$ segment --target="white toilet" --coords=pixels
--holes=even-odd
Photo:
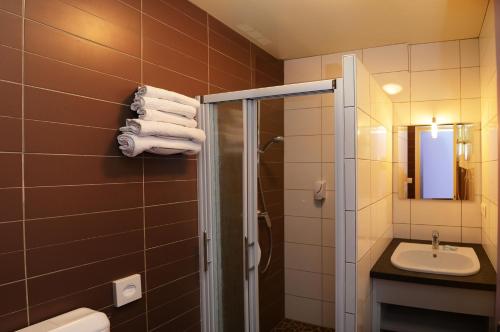
[[[104,313],[85,308],[80,308],[70,312],[60,315],[22,329],[16,332],[110,332],[110,323],[107,317]]]

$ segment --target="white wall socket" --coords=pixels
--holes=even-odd
[[[139,299],[142,297],[141,277],[140,274],[136,274],[117,280],[113,281],[113,287],[114,303],[115,307],[119,307]]]

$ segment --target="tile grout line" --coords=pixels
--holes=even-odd
[[[22,219],[23,245],[24,267],[26,314],[27,324],[30,325],[29,298],[27,262],[26,223],[26,201],[25,178],[25,158],[24,154],[25,150],[25,77],[25,21],[26,1],[22,0],[22,11],[21,20],[22,24],[21,29],[21,46],[22,50],[21,55],[21,128],[21,160],[22,174],[21,178],[22,184]]]

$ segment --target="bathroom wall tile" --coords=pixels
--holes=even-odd
[[[439,237],[441,241],[457,242],[461,242],[461,227],[436,226],[434,225],[415,225],[411,224],[411,239],[422,240],[432,240],[432,231],[438,231],[440,235]]]
[[[378,161],[372,161],[371,164],[370,176],[371,186],[370,192],[371,202],[372,203],[381,199],[391,194],[392,188],[392,163],[388,162]]]
[[[321,138],[321,161],[324,163],[331,163],[335,162],[335,135],[322,135]]]
[[[8,82],[0,82],[0,96],[4,101],[4,106],[0,111],[0,116],[21,117],[22,113],[21,109],[22,99],[22,91],[21,85]]]
[[[356,96],[355,95],[357,81],[356,83],[356,69],[355,65],[356,61],[356,57],[352,55],[345,55],[342,57],[343,71],[343,82],[344,88],[343,86],[344,96],[344,107],[352,107],[356,106],[355,103]]]
[[[321,325],[322,302],[318,300],[315,300],[298,297],[291,295],[285,295],[285,317],[295,320],[311,324],[317,325]]]
[[[18,281],[24,279],[25,276],[24,271],[24,254],[22,250],[17,252],[13,252],[0,255],[0,263],[2,267],[2,273],[0,273],[0,284],[3,284]]]
[[[144,187],[145,201],[145,205],[151,205],[164,204],[185,201],[191,201],[196,199],[197,191],[197,184],[196,180],[191,180],[187,181],[154,182],[145,183]]]
[[[444,201],[414,200],[411,204],[411,216],[412,224],[427,225],[456,226],[461,226],[461,210],[460,201]]]
[[[285,148],[284,156],[286,162],[321,162],[321,135],[316,135],[314,136],[291,136],[285,138],[285,143],[284,150]]]
[[[462,227],[462,237],[461,242],[466,243],[476,243],[480,244],[481,242],[481,228]]]
[[[387,95],[393,102],[406,102],[410,101],[410,71],[396,71],[398,72],[382,73],[373,75],[373,77],[382,88],[387,84],[396,84],[400,86],[402,91],[393,95]]]
[[[371,125],[371,120],[369,116],[365,112],[360,109],[357,109],[356,115],[357,125],[356,123],[357,133],[357,144],[356,148],[357,154],[357,158],[369,160],[371,156],[371,138],[372,134]]]
[[[331,219],[322,219],[322,227],[321,231],[322,237],[322,243],[321,241],[322,246],[331,247],[335,247],[335,221]]]
[[[21,17],[7,12],[2,11],[0,14],[0,44],[19,49],[21,49],[22,39],[22,21]]]
[[[460,55],[461,67],[470,67],[479,66],[479,41],[478,37],[473,39],[468,39],[460,40]]]
[[[142,230],[137,230],[131,232],[104,237],[99,237],[91,239],[53,246],[27,250],[27,274],[30,277],[89,263],[120,256],[140,251],[144,248],[143,239],[144,235]],[[75,257],[75,252],[81,253]]]
[[[148,229],[146,229],[146,248],[151,248],[157,246],[179,241],[191,238],[198,237],[198,223],[197,218],[193,220],[180,222],[157,227]]]
[[[142,181],[142,165],[140,160],[130,160],[126,158],[93,157],[85,156],[48,155],[33,154],[27,154],[24,159],[25,169],[25,184],[28,186],[69,185],[84,184],[102,184],[111,182],[115,183],[130,182],[138,182]],[[105,175],[102,171],[102,168],[108,170]]]
[[[393,120],[394,122],[394,126],[407,125],[411,123],[410,103],[406,102],[402,103],[398,102],[393,104],[394,110]]]
[[[323,247],[322,250],[322,273],[325,274],[334,275],[335,273],[335,249],[330,247]]]
[[[335,277],[331,275],[327,275],[323,274],[322,277],[322,299],[323,301],[334,302],[335,300]]]
[[[168,264],[178,260],[193,256],[198,255],[198,238],[189,239],[178,242],[152,248],[146,251],[146,261],[148,269],[152,269],[161,265]]]
[[[227,55],[243,64],[250,65],[250,61],[251,57],[250,52],[250,44],[247,39],[246,42],[242,40],[235,41],[234,39],[230,39],[220,33],[220,31],[215,31],[213,22],[218,21],[213,18],[209,16],[209,24],[210,28],[209,31],[210,47],[222,53]],[[156,31],[153,28],[152,31]]]
[[[378,201],[371,206],[371,229],[370,227],[371,236],[372,248],[377,241],[381,238],[385,236],[387,231],[392,227],[392,200],[391,196],[386,196],[385,198]]]
[[[21,81],[22,66],[21,59],[22,59],[20,50],[18,50],[4,46],[0,46],[0,57],[2,58],[2,62],[0,64],[0,79],[18,83],[22,82]]]
[[[356,101],[356,106],[364,111],[368,114],[371,114],[370,103],[370,90],[371,78],[370,74],[363,64],[357,58],[355,68],[356,71],[355,74]]]
[[[0,223],[0,254],[17,251],[21,251],[23,248],[23,227],[22,222],[10,222],[6,223]]]
[[[354,51],[343,52],[325,55],[321,56],[322,66],[322,79],[326,79],[341,78],[342,76],[342,57],[345,55],[354,55],[358,59],[362,60],[362,50],[352,50]]]
[[[289,60],[285,61],[284,69],[285,73],[285,77],[284,78],[285,84],[303,82],[321,80],[321,56],[316,56],[312,57]]]
[[[357,163],[356,191],[357,193],[357,208],[361,209],[365,207],[371,203],[371,164],[369,160],[358,160]]]
[[[480,88],[479,67],[473,67],[469,68],[461,68],[461,75],[460,79],[461,83],[461,98],[479,98],[481,95]]]
[[[0,222],[9,221],[21,220],[23,217],[23,203],[22,188],[10,188],[8,189],[0,189],[0,210],[3,212],[0,216]]]
[[[284,131],[286,136],[303,135],[317,135],[321,133],[322,120],[321,115],[321,108],[314,108],[312,109],[303,109],[285,110],[284,115]]]
[[[397,194],[393,194],[393,222],[396,223],[410,223],[411,218],[410,207],[412,201],[408,199],[400,199]]]
[[[0,5],[1,10],[2,9],[18,15],[21,15],[22,13],[22,2],[18,0],[5,0],[7,1],[3,1]]]
[[[2,173],[0,173],[0,188],[13,187],[21,187],[22,183],[22,159],[21,154],[15,153],[2,153],[0,156],[0,165],[2,165]]]
[[[328,302],[322,302],[323,307],[322,322],[322,326],[330,328],[335,328],[335,307],[334,303]]]
[[[475,98],[471,99],[461,99],[461,122],[470,123],[479,123],[481,120],[481,102],[479,98]]]
[[[2,125],[3,129],[0,135],[0,151],[7,152],[22,152],[22,123],[21,119],[13,118],[0,117],[0,124]]]
[[[2,326],[8,331],[12,331],[20,329],[25,327],[28,323],[27,314],[27,310],[23,310],[15,312],[2,316]]]
[[[314,187],[314,183],[322,178],[321,173],[322,168],[322,164],[318,163],[285,163],[284,170],[285,185],[285,189],[293,189],[312,190]]]
[[[320,203],[321,205],[321,212],[322,218],[334,219],[335,217],[335,191],[329,190],[326,191],[326,196],[322,203]]]
[[[321,133],[324,134],[334,134],[335,128],[335,115],[333,106],[328,106],[330,107],[322,107],[321,112]]]
[[[288,97],[284,98],[284,109],[286,110],[297,109],[304,109],[317,108],[322,106],[321,101],[321,95],[311,95],[307,96],[300,96]]]
[[[289,216],[285,216],[285,241],[288,242],[313,245],[317,245],[321,243],[322,230],[321,227],[321,219],[313,218],[295,217]]]
[[[411,72],[411,100],[415,101],[440,100],[445,99],[460,99],[460,69],[448,69],[446,70],[439,70],[415,72]]]
[[[190,202],[181,202],[173,204],[162,205],[146,207],[145,210],[145,222],[146,227],[152,227],[162,225],[169,224],[177,222],[195,219],[198,217],[197,210],[198,210],[196,201],[192,201]]]
[[[313,192],[309,190],[285,190],[285,215],[294,216],[299,216],[321,218],[321,205],[313,199]]]
[[[322,276],[321,274],[302,271],[286,269],[285,272],[285,294],[293,295],[313,299],[318,299],[318,300],[322,298]]]
[[[460,66],[460,52],[459,41],[449,41],[443,42],[422,44],[418,44],[410,46],[411,52],[411,67],[412,71],[434,70],[438,69],[459,68]]]
[[[328,190],[333,189],[331,190],[335,189],[335,163],[328,163],[325,162],[321,163],[321,172],[322,178],[326,181],[327,189]]]
[[[436,116],[436,123],[456,123],[460,122],[460,100],[456,99],[457,100],[438,100],[434,101],[412,102],[411,105],[411,125],[428,125],[432,123],[433,116]]]
[[[312,272],[321,273],[321,263],[322,265],[321,256],[321,247],[317,246],[307,245],[291,243],[285,243],[285,267],[287,268],[299,270]]]
[[[371,213],[371,207],[369,206],[362,209],[357,212],[356,221],[356,233],[357,255],[356,262],[363,258],[370,249],[372,245],[372,239],[370,230],[372,226]]]
[[[12,283],[6,285],[0,286],[0,290],[9,301],[1,301],[0,308],[0,315],[2,315],[23,309],[26,305],[26,299],[24,290],[25,288],[25,281],[20,282]]]
[[[461,201],[462,211],[462,226],[471,227],[481,227],[481,200],[480,196],[475,196],[473,201]]]
[[[357,311],[356,315],[357,323],[358,330],[369,330],[371,325],[371,298],[370,259],[370,255],[365,255],[357,264],[357,274],[356,297],[357,295],[356,303],[356,307]]]
[[[111,185],[101,185],[58,187],[48,187],[26,188],[26,218],[35,218],[57,216],[72,214],[129,208],[139,207],[142,203],[142,185],[138,184],[115,184]]]
[[[394,223],[393,226],[394,234],[394,238],[397,238],[410,239],[410,230],[411,226],[408,224],[404,224]]]
[[[408,70],[408,44],[397,44],[395,45],[363,49],[363,63],[371,74],[387,72],[392,72]]]

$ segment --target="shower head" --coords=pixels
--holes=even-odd
[[[285,141],[284,140],[283,136],[277,136],[275,137],[274,137],[270,140],[261,148],[260,147],[258,153],[263,153],[272,145],[277,143],[281,143]]]

